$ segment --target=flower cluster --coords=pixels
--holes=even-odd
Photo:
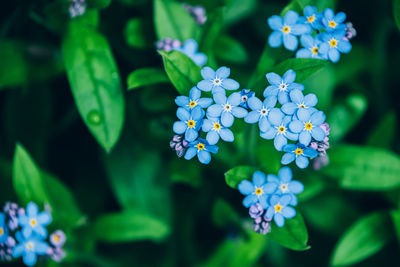
[[[76,17],[81,16],[85,13],[87,5],[85,0],[71,0],[69,7],[69,13],[71,18],[75,18]]]
[[[316,7],[311,6],[307,6],[304,10],[303,16],[299,16],[295,11],[288,11],[283,18],[277,15],[272,16],[268,20],[268,24],[273,31],[269,37],[268,41],[271,47],[278,47],[282,45],[287,49],[294,52],[298,47],[298,41],[297,36],[300,36],[300,42],[303,47],[297,51],[296,58],[315,58],[327,60],[334,62],[338,62],[340,58],[340,53],[347,53],[351,51],[352,47],[349,40],[355,36],[356,32],[351,23],[344,23],[346,18],[346,14],[342,12],[335,13],[332,9],[328,8],[321,12],[317,12]]]
[[[190,39],[186,40],[182,45],[179,40],[175,40],[170,38],[164,38],[156,43],[156,46],[158,50],[163,50],[167,52],[168,52],[172,50],[176,50],[184,54],[190,58],[195,64],[199,66],[203,66],[205,65],[207,61],[207,57],[204,53],[198,52],[198,46],[197,42],[193,39]]]
[[[296,195],[302,192],[304,188],[301,183],[292,179],[292,172],[289,167],[282,167],[277,176],[271,174],[265,175],[262,171],[257,171],[253,173],[252,181],[244,180],[239,184],[238,188],[241,193],[246,196],[243,200],[243,205],[247,208],[249,208],[249,216],[254,219],[254,231],[263,234],[270,232],[271,228],[270,224],[273,219],[278,227],[282,227],[285,223],[285,219],[293,218],[296,214],[296,211],[293,207],[297,205],[297,199]]]
[[[186,3],[183,3],[182,5],[185,10],[191,15],[198,25],[203,25],[206,21],[207,20],[206,11],[204,7],[200,5],[192,6]]]
[[[62,248],[66,240],[64,232],[58,230],[51,234],[49,238],[50,244],[46,241],[48,234],[46,227],[51,223],[52,217],[48,211],[39,212],[38,207],[35,203],[30,202],[25,209],[20,207],[15,203],[6,203],[2,212],[0,212],[0,261],[11,261],[12,259],[22,257],[24,263],[28,266],[34,266],[39,258],[50,258],[56,261],[60,261],[65,257],[65,253]]]

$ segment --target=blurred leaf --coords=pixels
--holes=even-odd
[[[0,88],[11,86],[16,86],[21,85],[27,82],[28,75],[27,77],[28,68],[23,57],[21,44],[11,41],[0,41],[0,59],[1,57],[0,66]]]
[[[282,75],[290,69],[294,70],[296,73],[296,78],[295,82],[300,83],[306,79],[319,71],[325,67],[329,63],[325,60],[316,59],[308,58],[292,58],[284,61],[275,66],[274,70],[277,74]]]
[[[386,213],[380,212],[376,212],[368,215],[362,218],[352,225],[340,239],[336,245],[331,261],[333,266],[344,266],[353,264],[361,261],[371,256],[381,250],[389,241],[391,236],[389,224],[389,219]]]
[[[234,23],[248,16],[255,11],[256,7],[257,7],[258,1],[256,0],[245,0],[247,1],[239,0],[225,0],[226,10],[225,8],[224,17],[224,21],[225,23],[230,24]]]
[[[217,8],[208,14],[207,13],[207,18],[206,22],[202,27],[202,33],[201,40],[199,44],[200,49],[198,50],[204,51],[207,53],[212,52],[213,49],[217,39],[221,36],[221,32],[223,28],[224,8]]]
[[[94,222],[93,227],[94,237],[98,240],[109,243],[128,242],[146,240],[160,241],[166,238],[170,233],[170,228],[167,223],[154,216],[138,211],[130,211],[128,212],[109,214],[103,215]]]
[[[326,174],[338,179],[342,187],[350,189],[365,190],[388,190],[400,187],[400,157],[389,151],[381,149],[375,148],[347,145],[332,147],[329,152],[330,164],[322,170]]]
[[[202,78],[200,72],[201,68],[194,63],[191,59],[182,53],[174,50],[169,52],[159,51],[163,58],[164,66],[166,72],[170,80],[177,90],[181,95],[188,95],[191,88],[196,85]]]
[[[259,86],[257,85],[260,84],[265,81],[265,76],[267,72],[271,71],[271,69],[275,63],[275,59],[273,56],[273,48],[270,47],[268,43],[266,43],[260,58],[257,64],[256,70],[254,72],[249,81],[248,87],[253,89],[254,86],[262,88],[265,85]]]
[[[224,200],[220,198],[218,198],[215,202],[214,207],[213,205],[212,219],[215,225],[222,228],[223,227],[227,227],[229,223],[233,221],[237,222],[239,221],[239,217],[235,210],[234,209],[229,203]]]
[[[400,31],[400,0],[394,0],[393,3],[393,10],[395,22],[397,26],[397,27]]]
[[[147,29],[148,23],[145,22],[144,19],[140,18],[133,18],[135,19],[130,19],[127,23],[125,27],[124,32],[125,39],[128,45],[132,47],[137,48],[143,49],[144,48],[149,47],[153,44],[152,43],[147,33],[148,33],[149,29]]]
[[[325,184],[323,178],[325,177],[322,177],[314,172],[307,172],[303,177],[303,175],[299,177],[304,186],[304,191],[298,195],[299,202],[304,202],[309,200],[312,199],[323,191],[325,187]]]
[[[237,166],[225,172],[225,180],[228,186],[229,186],[234,189],[237,189],[237,187],[242,180],[251,180],[253,174],[257,169],[257,168],[249,166]]]
[[[62,49],[64,55],[66,68],[73,95],[80,114],[85,123],[98,142],[104,147],[106,151],[110,151],[118,140],[124,121],[124,100],[122,92],[121,83],[116,64],[107,40],[101,35],[94,30],[71,20],[68,32],[63,41]]]
[[[160,83],[164,83],[169,81],[168,77],[165,74],[161,69],[151,68],[143,68],[141,69],[137,69],[129,74],[127,81],[128,90],[136,89],[140,87],[156,84]]]
[[[392,111],[387,114],[382,119],[379,123],[373,130],[369,136],[367,141],[367,145],[372,146],[380,147],[388,149],[390,149],[394,140],[396,132],[397,124],[397,120],[395,112]]]
[[[180,159],[178,160],[172,160],[170,164],[170,173],[171,182],[176,183],[184,183],[193,187],[198,187],[202,184],[202,179],[201,175],[202,173],[202,169],[198,162],[191,160],[193,161],[185,161]]]
[[[258,141],[260,141],[256,146],[255,151],[257,159],[257,161],[262,168],[269,173],[277,173],[281,167],[281,153],[276,150],[273,144],[273,142],[269,142],[259,138]]]
[[[400,209],[398,209],[390,212],[390,214],[394,227],[397,238],[397,240],[400,244]]]
[[[225,60],[225,61],[235,63],[241,63],[245,62],[248,58],[248,55],[245,49],[241,43],[234,39],[226,35],[224,35],[217,39],[215,46],[215,53],[218,59]]]
[[[195,21],[187,11],[183,8],[182,4],[171,0],[154,0],[154,22],[157,35],[158,39],[169,38],[173,39],[177,39],[183,42],[191,38],[196,39],[199,29],[199,28]]]
[[[303,13],[304,8],[308,5],[315,6],[316,6],[318,11],[322,11],[326,8],[330,8],[334,9],[336,5],[336,0],[292,0],[283,10],[281,13],[281,16],[286,15],[287,11],[292,10],[298,12],[301,16]]]
[[[176,106],[173,100],[171,102],[171,91],[167,90],[169,85],[162,87],[154,85],[146,87],[146,89],[141,91],[139,96],[141,105],[144,109],[150,112],[158,113],[162,111],[166,111],[176,107]],[[160,129],[156,130],[157,131]]]
[[[267,236],[271,239],[285,247],[294,250],[300,251],[309,249],[311,247],[307,245],[308,239],[308,232],[303,218],[298,211],[295,217],[291,219],[286,219],[284,227],[277,227],[274,222],[272,225],[271,232]]]
[[[111,4],[111,0],[86,0],[89,8],[91,8],[102,9],[107,7]]]

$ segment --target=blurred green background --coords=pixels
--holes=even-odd
[[[188,33],[200,43],[199,51],[207,53],[211,67],[226,66],[231,67],[231,76],[247,89],[253,73],[258,81],[250,83],[259,96],[267,84],[264,73],[275,70],[275,66],[294,55],[280,48],[267,48],[266,41],[270,31],[266,21],[272,14],[279,14],[287,6],[296,11],[308,4],[314,4],[321,10],[328,7],[345,12],[357,31],[350,54],[343,55],[338,64],[327,63],[318,67],[311,76],[304,79],[305,93],[315,92],[319,99],[317,107],[325,112],[332,129],[331,134],[330,165],[320,171],[295,169],[295,179],[304,182],[305,190],[300,196],[297,211],[303,215],[308,231],[308,251],[292,251],[266,236],[253,233],[247,211],[241,204],[242,195],[225,184],[224,173],[235,166],[249,165],[268,173],[275,173],[279,170],[281,153],[275,151],[271,142],[261,139],[256,130],[237,120],[235,124],[235,143],[221,144],[219,152],[208,165],[202,165],[196,160],[187,161],[177,157],[169,147],[176,108],[174,99],[179,93],[165,75],[162,58],[155,49],[155,43],[161,36],[159,25],[173,21],[179,25],[183,10],[170,1],[154,0],[88,0],[88,10],[84,16],[72,19],[68,16],[68,1],[16,0],[2,5],[0,21],[0,203],[11,200],[24,204],[29,201],[50,203],[53,209],[54,226],[67,232],[67,257],[61,266],[325,266],[333,265],[376,266],[400,266],[397,254],[400,237],[400,145],[398,132],[400,73],[400,1],[337,1],[333,0],[313,1],[210,0],[185,2],[203,5],[207,11],[207,22]],[[139,85],[133,86],[129,73],[142,68],[154,68],[161,78],[158,83],[153,76],[143,77]],[[108,121],[96,111],[99,99]],[[25,172],[25,178],[18,176],[18,170]],[[57,266],[53,261],[42,265]],[[172,17],[161,16],[161,10]],[[94,87],[98,95],[89,93]]]

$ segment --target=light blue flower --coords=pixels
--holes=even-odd
[[[271,196],[270,201],[270,205],[267,210],[266,213],[265,217],[268,219],[274,219],[275,222],[278,227],[283,227],[285,222],[285,218],[288,219],[295,217],[296,213],[296,210],[292,207],[288,206],[291,200],[291,196],[289,194],[285,194],[280,196],[279,195],[275,195]]]
[[[234,136],[231,130],[223,126],[220,120],[220,118],[216,117],[208,117],[208,119],[205,119],[203,123],[202,130],[207,133],[206,139],[210,145],[214,145],[218,142],[220,137],[221,137],[221,139],[227,142],[233,142],[234,140]]]
[[[47,237],[47,231],[45,227],[46,226],[51,223],[52,219],[51,215],[45,211],[39,213],[37,205],[33,202],[29,202],[26,209],[26,214],[20,215],[18,216],[19,223],[22,229],[22,232],[25,237],[29,237],[33,233],[37,234],[39,237],[43,238]]]
[[[36,264],[38,255],[46,255],[51,247],[47,243],[42,240],[36,233],[30,235],[26,235],[26,232],[22,231],[16,233],[16,238],[19,243],[13,248],[12,255],[15,259],[22,256],[24,263],[28,266],[32,266]]]
[[[302,23],[304,23],[310,25],[312,28],[317,30],[323,27],[321,20],[322,18],[322,14],[317,12],[317,11],[316,7],[312,6],[306,6],[304,9],[304,16],[299,18],[299,22]]]
[[[275,108],[270,111],[269,120],[271,127],[267,132],[261,132],[260,136],[265,139],[269,140],[274,139],[274,145],[277,150],[281,151],[283,146],[287,144],[287,138],[294,141],[298,141],[298,134],[293,133],[289,129],[289,124],[292,120],[292,116],[285,116],[280,109]]]
[[[290,115],[297,114],[297,110],[303,108],[308,109],[312,108],[317,104],[318,100],[317,96],[314,94],[309,94],[305,96],[303,94],[301,91],[296,89],[297,90],[293,90],[290,92],[290,96],[291,102],[284,104],[281,108],[281,110],[288,115]]]
[[[185,96],[180,96],[176,97],[175,102],[177,105],[182,107],[188,110],[190,110],[196,107],[196,106],[200,106],[202,108],[206,108],[210,106],[212,104],[213,100],[210,98],[200,98],[201,96],[201,92],[197,87],[193,87],[189,93],[189,97]]]
[[[269,37],[268,42],[271,47],[278,47],[282,45],[282,41],[285,48],[293,52],[298,46],[298,41],[295,35],[300,35],[304,34],[311,33],[311,28],[309,25],[298,23],[298,19],[299,17],[297,13],[293,11],[288,11],[285,15],[283,19],[280,16],[276,15],[273,16],[268,19],[268,23],[271,29],[274,30]]]
[[[328,58],[329,44],[325,42],[323,42],[317,38],[314,38],[310,35],[302,35],[300,39],[301,43],[304,48],[301,49],[297,51],[296,56],[298,58],[309,58],[326,59]]]
[[[224,127],[231,127],[234,121],[234,117],[240,118],[244,118],[248,114],[247,110],[239,106],[241,99],[240,93],[237,92],[232,94],[227,98],[223,93],[217,93],[213,95],[216,104],[211,105],[207,110],[207,115],[210,117],[221,117],[221,122]]]
[[[209,67],[205,67],[201,70],[201,74],[204,80],[200,81],[197,85],[200,90],[207,92],[212,91],[213,94],[217,93],[221,93],[225,94],[225,90],[237,90],[240,86],[238,82],[232,79],[228,78],[230,74],[230,69],[226,67],[221,67],[215,71]]]
[[[273,96],[277,96],[280,104],[284,104],[290,101],[289,96],[290,91],[296,89],[303,90],[304,88],[303,84],[294,83],[296,77],[296,73],[290,69],[284,74],[282,78],[280,76],[273,72],[266,74],[266,78],[271,85],[267,87],[264,91],[264,97]]]
[[[4,213],[0,213],[0,244],[5,243],[8,237],[8,232],[7,228],[5,215]]]
[[[346,14],[343,12],[339,12],[335,15],[334,11],[332,9],[328,8],[323,12],[322,22],[323,26],[324,26],[326,31],[329,32],[345,32],[346,26],[344,22],[346,18]]]
[[[181,107],[177,109],[176,115],[181,120],[174,123],[173,127],[173,131],[177,134],[181,134],[185,133],[185,139],[189,142],[196,140],[198,136],[198,132],[202,125],[202,120],[205,114],[204,113],[200,106],[196,106],[191,112],[186,109]]]
[[[299,142],[307,147],[310,143],[313,137],[316,141],[321,141],[325,139],[325,134],[324,130],[320,127],[325,121],[326,115],[321,111],[317,111],[313,112],[309,110],[305,109],[298,109],[297,116],[298,120],[293,120],[289,125],[289,129],[294,133],[299,133]]]
[[[328,55],[328,59],[335,63],[339,61],[340,57],[340,53],[348,53],[352,50],[352,46],[349,41],[348,41],[344,39],[345,35],[345,31],[340,31],[342,32],[326,33],[322,33],[317,36],[317,38],[318,38],[329,45]]]
[[[259,202],[263,208],[268,208],[268,194],[273,193],[276,189],[276,184],[272,183],[267,183],[265,174],[260,171],[255,171],[252,178],[253,183],[247,180],[242,180],[238,187],[240,193],[247,196],[243,200],[243,205],[247,208]]]
[[[285,165],[289,164],[295,160],[298,167],[303,169],[307,167],[309,164],[309,159],[307,158],[314,158],[318,156],[318,152],[316,150],[309,147],[305,147],[305,146],[299,143],[295,144],[297,145],[292,144],[288,144],[283,147],[283,151],[286,152],[283,156],[281,160],[281,163]]]
[[[204,164],[208,164],[211,160],[211,154],[209,153],[214,153],[214,154],[218,152],[218,147],[214,145],[210,145],[206,140],[199,138],[197,140],[190,143],[188,147],[189,147],[184,157],[187,161],[191,159],[197,155],[198,158],[200,162]]]
[[[207,61],[207,56],[203,53],[196,51],[198,50],[198,46],[197,42],[193,39],[189,39],[185,41],[185,42],[181,47],[177,48],[174,49],[186,55],[197,65],[201,67],[205,65]]]
[[[303,184],[298,181],[296,181],[292,180],[293,175],[291,169],[288,167],[282,167],[278,173],[278,177],[274,175],[268,175],[266,180],[270,183],[275,183],[277,186],[277,191],[273,193],[276,194],[281,195],[285,194],[289,194],[291,197],[290,205],[295,206],[297,205],[297,197],[294,195],[303,192],[304,188]]]
[[[255,92],[251,91],[248,89],[242,89],[240,93],[241,97],[241,101],[240,106],[244,108],[248,109],[249,107],[247,102],[249,98],[253,97],[255,94]]]
[[[270,112],[275,106],[277,102],[277,97],[275,96],[270,96],[265,99],[263,103],[261,100],[254,96],[248,100],[248,104],[250,108],[252,111],[248,113],[244,120],[248,123],[254,123],[258,122],[259,128],[261,132],[265,132],[270,129],[271,126],[269,122],[268,117]]]

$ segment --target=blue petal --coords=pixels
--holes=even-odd
[[[264,195],[259,196],[259,202],[263,209],[267,209],[269,205],[268,202],[268,195],[266,194],[262,194]],[[264,190],[264,186],[263,189],[264,193],[265,192]]]
[[[206,150],[210,152],[215,154],[216,153],[218,152],[218,147],[215,145],[208,145],[207,147],[206,145]]]
[[[306,48],[312,48],[314,45],[314,38],[310,35],[302,35],[300,39],[301,44]]]
[[[296,54],[296,58],[311,58],[313,55],[309,49],[303,48],[299,50],[298,50]]]
[[[26,251],[23,255],[23,260],[24,264],[28,266],[31,266],[35,265],[37,261],[37,257],[35,253],[31,251]]]
[[[266,77],[269,83],[273,85],[278,85],[282,82],[282,78],[278,75],[275,73],[271,72],[271,73],[266,74]]]
[[[210,145],[214,145],[219,141],[219,137],[220,137],[216,131],[209,131],[207,134],[206,139]]]
[[[203,91],[207,92],[211,91],[212,87],[213,89],[213,84],[211,80],[204,80],[200,81],[197,85],[197,89],[198,88]]]
[[[233,142],[234,140],[234,136],[231,130],[224,128],[222,129],[221,129],[219,134],[220,134],[221,139],[227,142]]]
[[[278,86],[274,85],[270,85],[272,86],[269,86],[264,90],[263,95],[265,97],[275,96],[276,97],[278,95],[279,91],[280,91]]]
[[[292,121],[289,125],[290,132],[291,131],[295,133],[301,133],[299,132],[303,131],[304,127],[304,123],[302,123],[302,122],[298,120],[293,120],[295,121]]]
[[[198,136],[198,132],[193,129],[194,128],[188,128],[185,133],[185,140],[188,140],[186,141],[191,142],[195,140]]]
[[[282,36],[282,32],[280,31],[274,31],[269,35],[268,42],[271,47],[277,47],[281,46],[283,40]]]
[[[208,57],[203,53],[197,52],[198,53],[189,56],[195,64],[201,67],[205,65],[207,62]]]
[[[288,187],[290,191],[291,192],[295,194],[299,194],[299,193],[303,192],[304,188],[303,184],[298,181],[293,181],[289,183]]]
[[[205,108],[209,107],[213,102],[214,101],[210,98],[200,98],[197,103],[200,107]]]
[[[324,12],[324,17],[329,20],[335,19],[334,18],[335,15],[334,12],[331,8],[327,8]]]
[[[225,89],[223,87],[219,86],[215,86],[214,88],[213,86],[212,93],[213,95],[218,94],[226,95]]]
[[[250,98],[249,98],[247,102],[249,107],[253,110],[259,110],[261,109],[263,104],[261,100],[258,98],[254,96]]]
[[[299,142],[304,145],[307,146],[308,146],[311,141],[311,134],[307,131],[302,131],[299,136]]]
[[[252,110],[254,111],[249,112],[245,118],[244,119],[245,122],[248,123],[254,123],[258,122],[260,117],[260,113],[258,111]]]
[[[46,255],[48,253],[49,245],[46,243],[42,241],[35,241],[35,252],[39,255]]]
[[[234,121],[234,116],[229,112],[223,112],[221,118],[221,122],[223,126],[228,128],[231,127]]]
[[[269,183],[273,183],[278,184],[280,183],[280,181],[277,176],[270,174],[267,175],[267,180]]]
[[[196,87],[192,87],[192,89],[190,91],[189,95],[190,99],[194,100],[198,100],[199,99],[201,95],[201,91]]]
[[[263,101],[263,105],[267,108],[271,108],[275,107],[275,106],[277,102],[277,97],[275,96],[269,96]]]
[[[312,107],[316,105],[318,101],[318,99],[316,95],[314,94],[309,94],[304,97],[304,103],[306,106],[307,107]]]
[[[37,234],[42,238],[46,238],[47,236],[47,230],[42,226],[37,226],[33,228],[33,231]]]
[[[306,6],[304,9],[304,15],[306,16],[310,16],[316,13],[316,8],[312,6]]]
[[[241,107],[233,107],[231,112],[232,112],[233,115],[238,118],[243,118],[247,116],[248,112],[247,110]]]
[[[273,219],[272,218],[274,214],[274,207],[268,207],[267,211],[266,212],[265,217],[269,219]]]
[[[279,109],[277,108],[273,108],[269,113],[268,118],[271,124],[277,126],[279,126],[281,124],[284,117],[284,116],[283,112]]]
[[[190,119],[190,115],[189,111],[184,108],[180,107],[177,110],[176,114],[178,118],[182,121],[188,121]]]
[[[296,73],[292,69],[288,69],[290,70],[286,71],[282,78],[284,82],[288,84],[289,83],[295,82],[294,81],[296,77]]]
[[[308,122],[310,118],[310,114],[311,115],[309,111],[305,109],[298,109],[297,114],[298,119],[303,122]]]
[[[284,104],[289,102],[290,101],[288,92],[286,91],[280,91],[278,94],[278,99],[279,103],[283,105]]]
[[[285,15],[283,19],[285,25],[286,24],[291,25],[296,23],[298,19],[298,17],[299,17],[297,13],[291,10],[289,10]]]
[[[296,160],[296,164],[298,167],[303,169],[307,167],[309,163],[309,160],[305,157],[301,155],[297,157]]]
[[[219,104],[215,104],[211,105],[207,110],[207,113],[208,115],[213,117],[217,117],[221,116],[222,110],[223,112],[223,107]]]
[[[283,146],[287,144],[287,138],[282,135],[283,134],[279,134],[275,137],[274,142],[274,144],[275,148],[279,151],[281,151]]]
[[[189,104],[189,98],[185,96],[179,96],[175,98],[175,103],[179,106],[183,107]]]
[[[335,21],[340,24],[341,23],[343,23],[344,22],[346,18],[346,14],[343,12],[338,12],[335,17]]]
[[[311,116],[310,118],[310,122],[314,125],[320,125],[325,122],[326,117],[324,113],[325,112],[319,111],[318,112],[314,112]]]
[[[296,151],[294,150],[298,147],[297,146],[293,144],[289,144],[283,147],[283,151],[287,152],[291,152]]]
[[[225,95],[226,94],[218,93],[214,93],[213,96],[214,100],[216,103],[217,104],[223,105],[227,103],[227,99]]]
[[[228,97],[227,102],[233,106],[237,106],[239,105],[241,101],[241,97],[240,93],[237,92],[232,94]]]
[[[284,34],[283,37],[283,43],[285,48],[291,51],[297,50],[296,49],[298,45],[298,41],[297,38],[293,35],[289,34]]]
[[[248,208],[252,205],[256,204],[258,200],[257,196],[253,194],[251,194],[244,198],[242,204],[247,208]]]
[[[266,194],[270,194],[274,193],[277,187],[277,184],[275,183],[268,183],[263,186],[263,190]]]
[[[238,189],[241,194],[245,195],[249,195],[253,193],[255,189],[254,184],[247,180],[242,180],[238,186]]]
[[[254,185],[257,187],[261,187],[264,183],[265,185],[266,179],[266,177],[264,173],[260,171],[256,171],[256,173],[255,171],[252,178]]]
[[[261,131],[260,136],[265,139],[270,140],[274,138],[275,138],[277,131],[276,129],[271,127],[267,132],[262,132]]]
[[[342,40],[338,42],[337,49],[342,53],[347,53],[351,51],[352,47],[352,45],[347,41],[342,41]]]
[[[295,160],[295,154],[290,152],[289,152],[287,153],[286,153],[282,156],[281,163],[285,165],[289,164]]]
[[[194,108],[193,109],[191,113],[191,118],[196,121],[198,121],[203,118],[204,114],[204,113],[203,109],[199,106],[198,106]]]
[[[286,134],[287,139],[294,141],[298,141],[299,135],[300,134],[294,133],[290,132],[292,131],[287,131]]]
[[[261,132],[267,132],[271,127],[271,126],[268,120],[264,115],[259,121],[259,128]]]
[[[287,194],[285,194],[281,196],[279,201],[282,206],[284,206],[288,205],[291,200],[291,195]]]
[[[187,125],[187,124],[181,121],[178,121],[173,124],[173,131],[177,134],[182,134],[186,131]]]
[[[278,204],[279,200],[280,200],[280,196],[276,195],[272,195],[270,199],[270,205],[273,206],[277,204]]]
[[[211,154],[208,152],[204,150],[199,151],[198,155],[197,153],[199,161],[204,164],[208,164],[211,160]]]
[[[283,27],[283,22],[281,17],[277,15],[272,15],[268,20],[268,24],[272,30],[278,31],[279,30]]]
[[[313,128],[311,132],[312,136],[316,141],[320,141],[324,140],[325,136],[325,132],[323,131],[321,127],[313,127]]]
[[[283,227],[284,225],[284,218],[280,213],[276,213],[274,216],[274,220],[277,226],[279,227]]]
[[[18,257],[22,256],[23,252],[24,254],[25,249],[25,245],[23,243],[19,243],[21,244],[18,244],[14,247],[12,251],[12,255],[14,258],[18,258]]]
[[[237,90],[240,86],[238,82],[232,79],[224,79],[222,82],[222,87],[226,89],[227,90]]]
[[[217,69],[216,73],[216,77],[217,77],[221,79],[225,79],[225,78],[229,77],[230,73],[230,68],[224,67],[224,66]]]
[[[288,167],[282,167],[279,172],[278,175],[281,181],[285,183],[289,182],[292,178],[292,172],[290,168]]]
[[[33,202],[29,202],[27,206],[27,214],[29,217],[33,217],[37,215],[38,210],[38,206]],[[184,108],[183,110],[188,113]]]
[[[310,34],[312,31],[312,29],[310,25],[306,24],[296,24],[291,27],[291,33],[295,35],[297,35]]]
[[[284,209],[283,207],[282,214],[284,217],[289,219],[294,217],[296,214],[296,212],[294,208],[292,207],[285,207]]]
[[[209,67],[205,67],[201,70],[201,74],[204,79],[206,79],[210,80],[215,78],[216,74],[214,70]]]
[[[285,104],[281,107],[281,109],[282,111],[289,115],[293,115],[296,110],[299,107],[294,103],[290,102]]]
[[[296,89],[290,92],[290,98],[294,103],[299,104],[303,102],[304,101],[304,97],[302,92],[300,90]]]
[[[333,48],[329,49],[329,54],[328,52],[329,58],[330,60],[335,63],[339,61],[340,57],[340,54],[337,49]]]
[[[303,154],[308,157],[313,158],[317,157],[318,156],[318,152],[314,149],[310,148],[306,148],[303,150]]]
[[[214,124],[210,119],[205,119],[202,126],[202,130],[205,132],[209,132],[213,127],[213,123]]]

